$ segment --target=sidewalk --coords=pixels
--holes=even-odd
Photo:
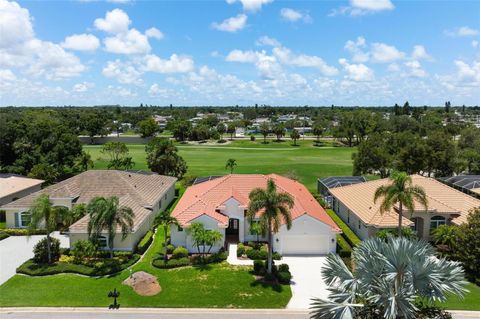
[[[238,265],[251,266],[253,265],[253,261],[251,260],[241,260],[237,258],[237,244],[229,244],[228,249],[228,255],[227,262],[232,265]]]

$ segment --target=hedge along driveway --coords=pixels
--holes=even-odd
[[[16,274],[16,268],[23,264],[24,262],[33,257],[33,248],[41,239],[45,238],[45,235],[35,235],[31,236],[12,236],[0,241],[0,284],[2,284]],[[61,247],[67,248],[69,245],[69,240],[67,236],[61,235],[57,232],[53,232],[53,237],[60,239]]]
[[[151,261],[154,255],[160,251],[164,237],[163,231],[159,229],[151,246],[145,254],[143,260],[133,267],[134,272],[142,270],[157,276],[163,291],[156,296],[146,297],[139,296],[129,287],[122,285],[123,280],[129,276],[129,269],[116,275],[99,278],[91,278],[75,275],[67,274],[39,277],[32,277],[16,275],[0,287],[0,307],[28,306],[77,307],[95,306],[102,307],[108,306],[111,301],[107,296],[108,292],[116,287],[121,293],[119,300],[122,307],[207,307],[230,308],[282,308],[286,306],[291,296],[290,286],[283,286],[271,287],[256,283],[255,278],[249,272],[250,267],[239,267],[231,266],[226,263],[210,265],[203,267],[185,267],[167,270],[153,267]]]

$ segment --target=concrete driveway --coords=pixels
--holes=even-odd
[[[11,236],[1,241],[0,242],[0,285],[2,284],[15,275],[17,267],[24,263],[27,260],[33,257],[33,247],[46,235],[35,235],[30,237],[24,236]],[[68,248],[69,246],[69,239],[67,235],[62,235],[58,232],[54,232],[51,236],[60,240],[61,247]]]
[[[309,308],[312,296],[324,299],[328,299],[329,292],[325,283],[321,277],[321,270],[326,262],[326,256],[284,256],[281,262],[277,262],[277,264],[283,263],[288,264],[292,275],[291,289],[292,291],[292,297],[287,306],[288,309],[293,309],[304,310]]]

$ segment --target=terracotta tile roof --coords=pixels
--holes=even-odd
[[[330,189],[330,193],[339,200],[360,218],[365,224],[377,227],[395,227],[398,223],[398,215],[395,210],[389,211],[382,215],[379,210],[380,204],[380,199],[375,205],[373,201],[374,193],[379,186],[389,184],[390,179],[381,179],[373,181],[352,185]],[[480,200],[474,198],[442,183],[432,178],[425,177],[418,175],[412,175],[412,180],[413,184],[423,187],[426,192],[428,200],[428,212],[432,214],[447,214],[458,215],[453,220],[454,223],[460,224],[466,221],[469,211],[476,207],[480,207]],[[423,211],[426,209],[419,203],[415,201],[415,211]],[[405,227],[411,224],[408,220],[404,220]],[[408,218],[408,211],[403,214]]]
[[[7,196],[38,185],[43,183],[45,181],[38,179],[28,178],[26,177],[7,174],[0,174],[0,198]]]
[[[152,211],[148,209],[157,203],[171,186],[176,182],[176,178],[147,172],[120,171],[114,170],[90,170],[36,192],[3,206],[5,208],[30,208],[37,197],[42,194],[47,194],[52,198],[72,198],[75,203],[87,203],[92,199],[99,196],[106,197],[117,196],[121,204],[130,207],[134,211],[135,215],[134,223],[136,228]],[[88,224],[88,218],[79,220],[76,224],[71,226],[71,230],[79,231],[86,230],[86,221]]]
[[[278,192],[288,193],[294,197],[294,206],[291,211],[293,219],[305,214],[307,214],[331,226],[335,231],[339,231],[338,227],[314,198],[306,188],[305,186],[298,182],[275,174],[266,175],[254,174],[232,174],[203,182],[189,187],[184,194],[172,213],[179,221],[183,225],[187,225],[193,220],[202,215],[207,215],[218,221],[219,225],[228,226],[228,217],[217,211],[228,199],[233,198],[237,200],[241,206],[247,208],[249,203],[249,192],[258,187],[265,188],[269,179],[273,179],[277,186]]]

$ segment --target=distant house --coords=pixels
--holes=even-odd
[[[0,174],[0,206],[4,205],[23,197],[28,195],[41,189],[41,185],[42,185],[44,181],[39,179],[28,178],[20,175],[12,174]]]
[[[439,180],[450,186],[451,186],[465,193],[473,196],[480,199],[480,175],[458,175],[455,176],[439,178]]]
[[[461,224],[466,222],[468,214],[473,208],[480,207],[480,200],[461,192],[434,179],[417,175],[411,175],[413,184],[423,187],[427,195],[428,203],[427,209],[415,201],[415,210],[412,214],[404,209],[404,216],[403,225],[414,229],[420,238],[429,239],[432,230],[443,224]],[[382,215],[379,210],[381,199],[374,203],[374,193],[379,186],[391,183],[390,179],[377,180],[328,189],[332,199],[332,208],[351,229],[362,239],[366,239],[382,229],[392,229],[398,227],[398,206]]]
[[[274,174],[269,175],[251,174],[233,174],[220,177],[198,179],[194,185],[188,188],[171,214],[178,219],[180,226],[171,226],[171,243],[177,246],[182,245],[192,252],[196,250],[186,229],[194,222],[201,222],[206,229],[214,229],[222,232],[223,240],[212,250],[217,250],[231,242],[242,242],[256,240],[256,236],[250,232],[250,222],[246,216],[246,212],[249,204],[249,194],[255,187],[266,188],[268,179],[274,179],[279,192],[287,193],[293,196],[295,204],[291,211],[293,221],[291,230],[287,230],[286,225],[282,225],[279,232],[274,236],[274,250],[282,254],[325,254],[336,251],[336,235],[339,231],[338,227],[309,192],[304,185],[291,179]]]
[[[115,196],[119,198],[119,204],[131,208],[134,214],[133,232],[123,241],[120,236],[116,236],[114,246],[116,250],[133,250],[137,243],[147,231],[151,228],[156,211],[165,209],[174,198],[176,177],[163,176],[149,172],[139,172],[108,170],[89,170],[73,177],[5,205],[1,208],[6,211],[6,219],[7,227],[13,227],[22,228],[27,227],[30,220],[29,210],[36,199],[42,194],[49,194],[53,206],[61,206],[70,209],[77,204],[90,202],[95,197],[110,197]],[[84,240],[88,238],[87,228],[90,217],[86,216],[69,227],[70,245],[79,240]],[[108,238],[104,235],[103,240],[106,245]]]
[[[332,197],[330,191],[333,188],[362,183],[368,181],[362,176],[331,176],[323,178],[317,180],[317,189],[318,193],[322,195],[327,203],[332,207]]]

